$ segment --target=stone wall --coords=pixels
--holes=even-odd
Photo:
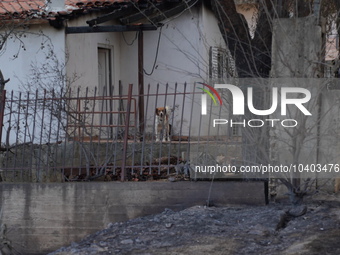
[[[73,241],[78,241],[85,236],[105,228],[109,222],[123,221],[145,215],[160,213],[166,208],[180,210],[195,205],[204,205],[208,198],[211,186],[211,198],[215,205],[240,204],[262,205],[266,203],[265,182],[215,182],[211,185],[211,182],[172,182],[109,182],[55,183],[43,184],[39,183],[11,184],[4,183],[0,187],[0,202],[3,211],[0,224],[6,224],[9,231],[6,237],[13,242],[13,246],[24,254],[44,254],[70,244]]]

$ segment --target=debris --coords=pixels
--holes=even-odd
[[[306,214],[307,210],[307,206],[305,205],[298,205],[300,206],[296,206],[288,210],[290,211],[288,211],[289,215],[290,215],[294,217],[298,217],[303,215]]]
[[[207,207],[211,207],[215,205],[214,204],[213,200],[206,200],[206,205]]]
[[[166,228],[170,228],[174,225],[171,223],[166,223],[165,227],[166,225]]]
[[[131,239],[124,239],[126,240],[122,240],[120,243],[125,245],[132,244],[133,244],[133,240]]]
[[[340,234],[338,215],[339,201],[335,201],[326,205],[320,205],[316,203],[308,203],[309,208],[320,208],[320,210],[306,211],[307,221],[301,217],[293,217],[288,214],[289,203],[280,203],[263,206],[230,205],[222,207],[210,207],[196,206],[177,212],[167,209],[159,214],[147,216],[111,225],[111,229],[104,229],[79,241],[78,246],[64,248],[51,254],[56,255],[62,255],[71,254],[71,249],[77,254],[91,254],[91,244],[96,243],[95,250],[106,248],[113,253],[126,254],[156,254],[160,255],[173,254],[300,254],[300,250],[294,248],[301,246],[304,250],[303,254],[340,254],[339,238]],[[291,217],[285,227],[277,228],[280,218]]]
[[[144,166],[140,166],[137,164],[133,167],[126,167],[125,170],[126,176],[125,181],[141,181],[160,180],[167,179],[172,182],[180,180],[189,180],[189,174],[187,162],[183,162],[181,157],[171,156],[169,157],[163,157],[155,159],[150,163],[145,161]],[[63,172],[66,181],[72,182],[77,181],[88,181],[92,180],[97,181],[121,181],[121,166],[115,166],[111,163],[107,163],[105,167],[101,166],[95,166],[71,168],[64,168]],[[176,170],[179,169],[179,172]]]
[[[169,177],[168,180],[171,182],[175,182],[177,180],[173,177]]]

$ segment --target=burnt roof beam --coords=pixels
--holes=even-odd
[[[147,18],[152,24],[156,24],[181,12],[185,10],[197,0],[181,1],[176,0],[172,2],[164,2],[150,5],[146,10],[141,11],[131,4],[122,6],[120,8],[91,20],[86,21],[87,24],[92,27],[102,23],[116,19],[118,19],[123,25],[127,25],[142,19]]]
[[[136,31],[144,31],[157,30],[158,27],[153,25],[147,24],[144,24],[140,25],[122,25],[102,26],[97,26],[91,27],[87,26],[75,27],[66,27],[66,34],[90,33],[111,32],[115,32]]]
[[[86,22],[89,26],[93,26],[109,21],[120,18],[124,16],[132,14],[134,11],[135,13],[135,9],[125,5],[107,14],[103,15],[91,20],[86,21]]]

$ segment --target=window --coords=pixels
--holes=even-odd
[[[237,77],[237,75],[234,61],[228,49],[225,49],[217,47],[210,47],[209,58],[209,77],[211,84],[218,83],[225,83],[227,78]],[[231,102],[231,98],[228,99],[229,96],[226,94],[223,95],[223,89],[221,92],[222,99],[226,102],[222,104],[227,108],[224,108],[223,112],[229,112],[230,107],[229,102]],[[236,137],[240,136],[240,131],[238,127],[234,126],[228,129],[229,137]]]
[[[221,82],[227,78],[235,76],[234,74],[234,70],[233,66],[229,52],[225,49],[220,48],[216,47],[210,47],[209,68],[209,77],[212,81],[217,82]]]

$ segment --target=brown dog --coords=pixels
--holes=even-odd
[[[168,106],[164,107],[157,107],[156,110],[155,132],[156,134],[156,142],[159,142],[161,139],[164,143],[166,141],[170,141],[170,130],[169,115],[171,111],[171,108]]]

